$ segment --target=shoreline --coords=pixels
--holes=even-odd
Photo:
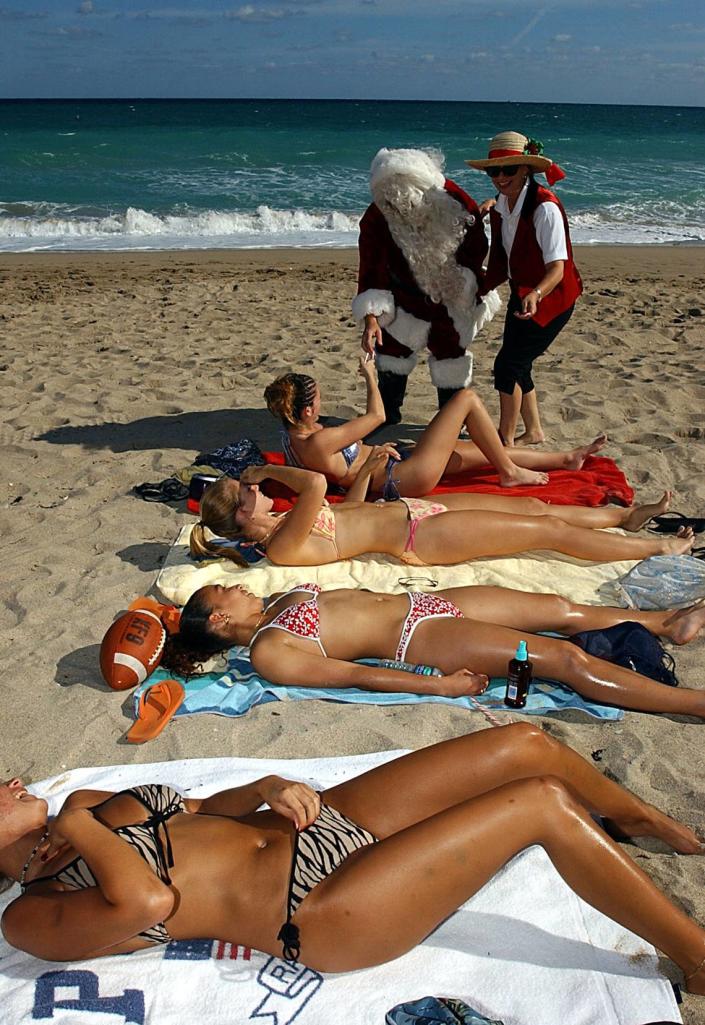
[[[282,262],[297,264],[318,264],[329,262],[346,265],[357,262],[357,247],[328,248],[322,247],[277,247],[273,248],[238,248],[126,250],[55,250],[44,252],[0,252],[0,269],[11,269],[26,262],[28,266],[74,261],[78,264],[117,262],[141,262],[152,265],[162,262],[175,264],[217,262],[265,266]],[[643,262],[640,269],[653,271],[664,261],[678,263],[677,273],[692,271],[688,253],[690,249],[700,250],[705,247],[705,243],[684,242],[680,243],[614,243],[574,244],[573,248],[581,263],[591,267],[607,255],[621,264],[623,260],[630,262],[636,257]]]

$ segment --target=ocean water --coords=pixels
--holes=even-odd
[[[573,240],[580,243],[705,244],[705,108],[496,103],[235,100],[227,101],[0,101],[0,251],[306,247],[339,247],[356,245],[358,219],[369,201],[368,174],[370,161],[380,147],[436,147],[446,155],[446,172],[480,201],[493,193],[487,176],[464,166],[464,158],[485,156],[489,139],[498,131],[511,128],[543,140],[546,152],[568,172],[556,189],[567,208]]]

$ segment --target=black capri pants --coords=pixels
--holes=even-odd
[[[516,293],[511,293],[506,314],[502,346],[496,357],[493,369],[495,390],[507,394],[512,394],[518,383],[522,394],[530,392],[535,388],[531,373],[534,360],[545,352],[569,320],[574,310],[574,305],[556,317],[545,326],[538,325],[533,319],[521,320],[514,316],[515,311],[521,312],[521,301]]]

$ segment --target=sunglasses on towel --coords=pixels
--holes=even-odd
[[[486,168],[486,173],[492,178],[502,175],[507,177],[511,177],[515,175],[521,165],[517,165],[495,166]]]

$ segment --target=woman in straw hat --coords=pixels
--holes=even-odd
[[[514,445],[516,428],[520,415],[524,425],[524,433],[518,443],[534,444],[545,440],[532,375],[532,361],[545,352],[571,317],[575,302],[583,290],[580,276],[574,264],[566,214],[558,198],[534,180],[535,172],[544,173],[550,186],[564,177],[564,172],[542,153],[542,144],[517,132],[503,132],[492,138],[487,159],[466,161],[470,166],[487,172],[499,194],[490,212],[491,248],[484,288],[490,290],[509,278],[511,291],[504,328],[503,343],[494,365],[495,388],[500,394],[500,432],[506,445]]]

